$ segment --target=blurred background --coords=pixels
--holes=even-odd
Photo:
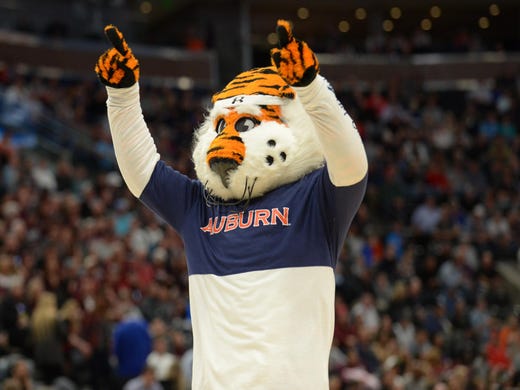
[[[330,362],[330,389],[520,389],[520,135],[520,2],[516,0],[413,1],[409,0],[322,1],[139,0],[0,0],[0,389],[118,389],[132,378],[168,389],[188,389],[191,376],[191,327],[184,250],[179,236],[131,196],[117,171],[106,115],[106,92],[92,71],[98,56],[109,47],[102,30],[110,22],[121,28],[141,64],[141,97],[144,114],[162,158],[182,173],[194,177],[191,155],[192,131],[202,122],[212,94],[243,70],[269,64],[269,49],[276,44],[274,29],[278,17],[293,20],[296,37],[306,40],[318,54],[322,74],[333,84],[339,99],[356,122],[369,156],[369,182],[366,197],[354,221],[337,267],[336,326]],[[149,368],[141,373],[125,373],[119,350],[121,339],[115,336],[132,320],[147,329],[143,342],[150,350],[142,357]]]

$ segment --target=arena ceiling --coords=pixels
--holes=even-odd
[[[347,34],[360,35],[380,29],[384,20],[391,20],[395,26],[393,32],[408,32],[420,26],[423,19],[427,18],[432,21],[432,33],[441,34],[455,28],[466,28],[471,31],[483,31],[479,26],[479,18],[488,18],[489,22],[487,33],[518,38],[520,34],[520,1],[516,0],[495,1],[491,0],[446,0],[428,1],[406,0],[355,0],[349,1],[327,0],[314,1],[288,0],[250,0],[249,2],[235,1],[236,5],[247,9],[250,16],[252,34],[267,34],[272,30],[274,21],[280,17],[293,20],[303,34],[308,35],[315,34],[319,35],[326,31],[337,29],[340,21],[349,22],[350,28]],[[210,4],[229,3],[224,0],[213,2],[198,1],[187,1],[186,9],[193,9],[198,3],[203,9]],[[361,21],[356,12],[362,8],[367,12]],[[399,9],[400,14],[398,18],[392,17],[392,11],[395,7]],[[432,16],[432,8],[437,10],[438,15]],[[179,11],[182,15],[185,11],[179,7]]]
[[[65,25],[69,35],[97,35],[101,24],[114,20],[125,28],[132,37],[146,43],[177,44],[186,29],[203,28],[220,23],[234,24],[239,28],[239,21],[247,21],[247,28],[254,45],[266,45],[267,35],[272,31],[276,18],[285,18],[293,20],[301,36],[306,39],[327,36],[339,31],[347,39],[356,41],[385,28],[383,22],[392,29],[384,33],[409,34],[421,26],[423,19],[429,19],[431,23],[430,33],[439,36],[461,29],[479,33],[486,37],[518,42],[520,38],[520,0],[348,0],[146,0],[0,0],[0,28],[8,27],[23,23],[34,26],[35,30],[42,30],[48,22]],[[485,29],[478,25],[483,18],[488,20]],[[361,19],[358,12],[361,8],[365,14]],[[434,7],[438,15],[431,16]],[[398,16],[392,11],[398,8]]]

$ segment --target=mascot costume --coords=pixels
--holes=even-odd
[[[206,118],[195,132],[192,156],[198,180],[184,176],[162,162],[142,114],[139,95],[139,63],[116,26],[108,25],[104,30],[113,47],[100,57],[95,68],[98,77],[107,87],[109,124],[119,168],[130,191],[181,235],[185,246],[189,276],[189,293],[193,331],[193,389],[306,389],[313,390],[328,389],[328,363],[334,327],[335,265],[351,222],[359,207],[366,189],[367,159],[363,144],[352,120],[338,101],[329,83],[320,75],[317,58],[305,42],[294,39],[290,22],[281,19],[277,24],[279,45],[271,51],[272,66],[244,71],[214,96]]]

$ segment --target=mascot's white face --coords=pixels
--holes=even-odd
[[[193,158],[197,175],[205,187],[210,197],[229,202],[238,202],[261,196],[267,192],[287,183],[293,182],[323,165],[323,154],[311,120],[291,87],[286,84],[272,67],[255,69],[240,74],[221,91],[212,97],[214,104],[202,125],[196,132],[194,141]]]

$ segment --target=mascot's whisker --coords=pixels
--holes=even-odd
[[[208,182],[207,180],[204,184],[204,189],[203,194],[204,200],[207,206],[239,206],[240,204],[242,210],[247,209],[253,196],[254,187],[256,183],[258,178],[256,177],[252,178],[252,183],[250,183],[251,178],[247,177],[246,178],[243,191],[241,197],[235,200],[226,201],[219,197],[214,195],[214,190],[207,186]]]
[[[204,184],[203,198],[204,198],[205,203],[208,207],[212,206],[216,206],[222,204],[220,198],[215,196],[214,197],[214,192],[211,188],[207,187],[208,182],[206,181]]]
[[[241,204],[242,208],[241,206],[242,211],[246,210],[248,207],[252,198],[253,191],[258,178],[256,176],[250,186],[249,183],[248,185],[250,179],[247,175],[244,187],[244,192],[243,192],[241,201],[237,204]],[[247,192],[247,197],[245,197],[245,196]]]
[[[248,202],[252,197],[252,196],[255,184],[256,184],[258,177],[256,177],[253,179],[253,183],[249,187],[248,184],[249,177],[246,177],[246,183],[245,185],[247,189],[248,193]]]

